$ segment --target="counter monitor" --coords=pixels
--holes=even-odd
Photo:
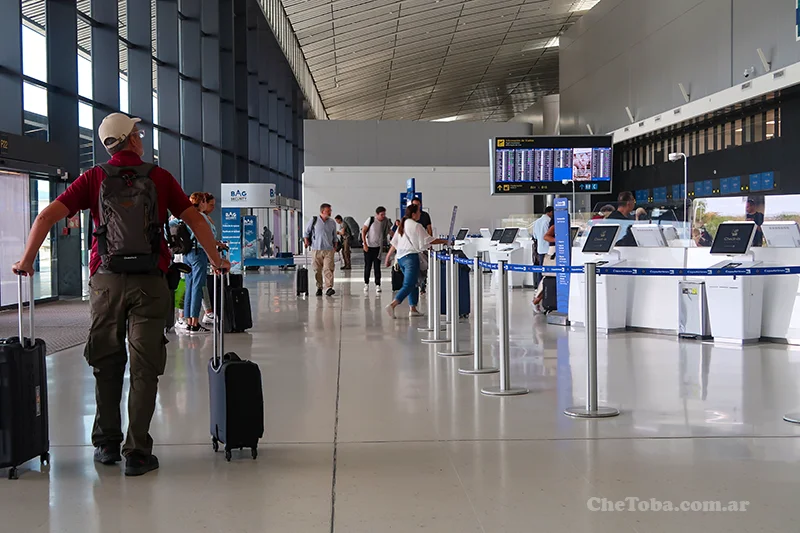
[[[800,248],[800,227],[796,221],[782,221],[780,222],[765,222],[761,227],[768,247],[773,248]]]
[[[592,227],[587,237],[582,250],[583,253],[604,254],[609,253],[617,241],[617,237],[620,231],[620,225],[600,224]]]
[[[514,243],[517,237],[519,230],[518,228],[508,228],[503,231],[503,233],[499,243],[504,244],[510,244]]]
[[[755,222],[725,222],[719,225],[719,226],[710,251],[711,255],[724,255],[733,256],[744,255],[748,253],[751,247],[756,227]]]
[[[461,241],[465,240],[470,230],[466,229],[462,228],[463,229],[460,229],[456,236],[455,240],[457,241]]]
[[[631,228],[638,247],[647,248],[660,248],[667,247],[667,243],[660,226],[653,224],[649,224],[645,225],[633,225]]]
[[[611,193],[611,185],[613,161],[612,154],[613,138],[609,136],[565,136],[540,136],[500,137],[490,140],[490,166],[492,194],[546,194],[576,192],[585,193]]]
[[[504,229],[495,229],[491,237],[491,241],[495,242],[500,241],[500,240],[504,233]]]

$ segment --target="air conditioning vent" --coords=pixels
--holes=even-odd
[[[752,88],[752,82],[749,82],[749,81],[743,84],[742,83],[741,89],[743,90],[747,90],[751,88]]]
[[[782,70],[775,72],[773,75],[773,79],[779,79],[784,77],[785,75],[785,71],[783,70]]]

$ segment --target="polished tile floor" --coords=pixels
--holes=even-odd
[[[618,418],[596,421],[571,420],[562,415],[563,408],[585,401],[585,334],[548,325],[528,309],[529,292],[512,292],[512,383],[532,389],[528,396],[501,399],[482,396],[479,389],[498,380],[497,376],[469,377],[456,373],[472,359],[444,359],[419,341],[418,319],[391,320],[382,312],[391,295],[364,294],[356,271],[349,280],[338,273],[337,297],[296,299],[291,273],[248,276],[256,325],[250,333],[227,336],[227,347],[258,362],[263,373],[267,432],[257,462],[242,454],[229,463],[209,443],[207,364],[211,349],[211,338],[173,337],[152,430],[163,468],[142,478],[124,479],[120,468],[95,466],[88,442],[94,410],[92,377],[78,347],[49,357],[52,466],[41,473],[36,463],[15,482],[0,479],[1,531],[33,533],[197,532],[314,532],[371,533],[388,531],[471,532],[713,532],[799,531],[796,506],[800,474],[800,429],[781,420],[784,413],[800,406],[800,349],[774,345],[727,348],[635,333],[599,338],[600,400],[623,410]],[[639,506],[633,498],[648,502],[749,502],[745,512],[590,511],[603,500]],[[486,363],[494,361],[497,350],[495,296],[486,292],[484,320]]]

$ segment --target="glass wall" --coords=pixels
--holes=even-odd
[[[27,234],[30,228],[31,207],[30,196],[31,190],[30,177],[26,174],[0,171],[0,187],[4,191],[0,198],[0,265],[13,265],[22,255]],[[0,268],[0,306],[7,306],[17,303],[17,277],[7,268]]]
[[[19,28],[19,32],[0,33],[0,68],[5,73],[0,83],[5,99],[0,114],[0,132],[24,135],[58,145],[66,159],[62,165],[72,180],[109,156],[96,141],[96,128],[105,115],[119,111],[139,117],[146,133],[144,160],[153,160],[174,175],[187,191],[206,191],[219,195],[221,181],[275,183],[280,196],[299,199],[303,162],[303,120],[306,115],[304,97],[257,1],[199,0],[163,1],[151,0],[22,0],[3,9],[4,28]],[[90,240],[85,216],[80,216],[82,231],[73,231],[59,239],[54,249],[64,261],[39,260],[42,270],[57,265],[59,273],[85,263],[85,252]],[[57,293],[77,295],[76,286],[63,293],[61,283],[72,283],[76,276],[51,274],[59,285]],[[48,203],[69,184],[52,180]],[[49,188],[37,182],[33,201],[38,207],[39,193]]]

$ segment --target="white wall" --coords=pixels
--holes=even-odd
[[[320,203],[326,202],[332,204],[334,214],[354,217],[359,224],[374,213],[375,208],[381,205],[385,206],[389,216],[394,217],[399,205],[399,195],[406,190],[406,179],[416,177],[416,189],[423,194],[424,207],[430,213],[435,230],[439,233],[447,233],[454,204],[459,208],[455,227],[468,227],[476,234],[481,227],[493,227],[501,220],[513,214],[526,214],[532,212],[532,196],[490,197],[489,167],[312,167],[305,167],[304,178],[303,211],[306,221],[318,212]]]

